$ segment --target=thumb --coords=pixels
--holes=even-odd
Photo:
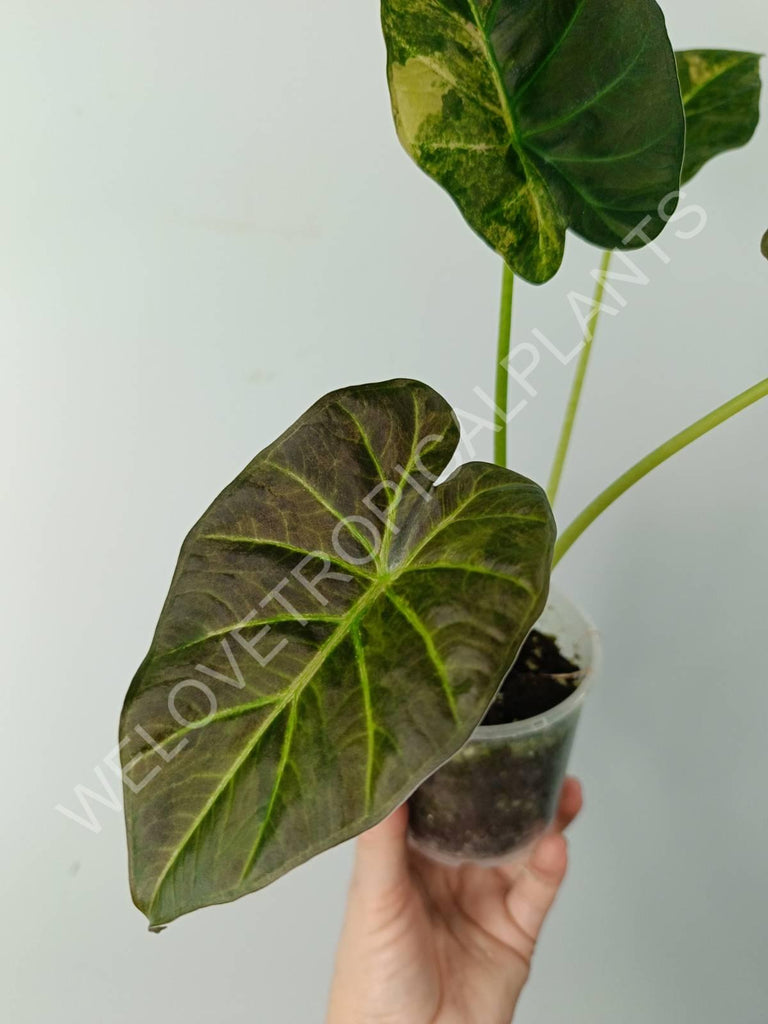
[[[359,894],[373,897],[386,895],[409,880],[406,834],[407,830],[408,810],[405,803],[377,825],[358,838],[356,859],[353,880]]]

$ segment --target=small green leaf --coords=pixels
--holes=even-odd
[[[653,0],[382,0],[382,23],[387,44],[389,85],[399,138],[416,162],[451,194],[469,224],[521,276],[537,284],[552,278],[562,262],[567,227],[603,248],[636,248],[657,236],[665,226],[658,205],[678,189],[684,149],[684,119],[674,57],[660,9]],[[675,201],[666,201],[663,216],[670,216]]]
[[[762,238],[761,243],[761,252],[764,257],[768,260],[768,231],[766,231]]]
[[[760,55],[746,52],[718,50],[691,50],[675,53],[686,117],[687,132],[682,181],[687,182],[712,158],[726,151],[743,146],[750,141],[758,124],[761,83],[759,71]]]
[[[336,391],[320,400],[246,468],[219,496],[190,533],[184,544],[149,653],[130,686],[120,723],[132,892],[154,928],[201,906],[232,900],[263,886],[306,859],[380,821],[462,745],[479,722],[546,599],[555,531],[549,504],[539,486],[508,470],[480,463],[464,465],[439,486],[433,486],[457,448],[458,428],[450,406],[431,389],[414,381],[394,381]]]

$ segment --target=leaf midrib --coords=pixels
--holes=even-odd
[[[502,114],[509,136],[509,143],[515,151],[520,161],[529,189],[529,193],[539,224],[544,225],[547,221],[537,189],[541,188],[547,193],[551,206],[555,205],[550,192],[549,186],[530,158],[523,143],[495,52],[475,0],[467,0],[488,62],[500,102]],[[493,7],[494,18],[498,7]]]
[[[502,114],[510,136],[510,141],[519,153],[517,126],[515,122],[500,67],[485,26],[477,6],[476,0],[467,0],[470,9],[490,68],[500,103]]]

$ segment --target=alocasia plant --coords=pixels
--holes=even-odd
[[[404,380],[350,388],[327,395],[254,460],[214,502],[185,540],[151,647],[129,689],[120,720],[132,891],[154,929],[189,911],[253,892],[309,857],[373,825],[461,747],[483,716],[546,599],[551,567],[603,510],[654,467],[768,392],[768,381],[761,382],[670,439],[604,490],[558,538],[545,491],[506,468],[507,372],[514,272],[535,283],[549,280],[560,266],[567,228],[607,249],[598,286],[598,308],[611,251],[648,242],[658,235],[674,209],[679,190],[711,157],[748,142],[757,124],[760,87],[757,55],[714,50],[672,52],[659,7],[648,0],[381,0],[390,88],[397,130],[406,149],[451,195],[469,223],[504,259],[497,373],[496,466],[471,462],[440,483],[458,442],[458,426],[449,405],[426,385]],[[557,493],[594,338],[595,319],[589,325],[550,479],[549,499]]]

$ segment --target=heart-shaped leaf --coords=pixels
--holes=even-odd
[[[203,905],[224,902],[258,889],[304,860],[374,824],[408,796],[418,784],[461,746],[479,722],[546,599],[555,529],[546,496],[536,484],[503,468],[477,463],[465,465],[439,486],[433,485],[456,449],[459,428],[448,404],[430,388],[413,381],[395,381],[337,391],[321,399],[223,491],[186,538],[150,650],[129,689],[120,723],[132,889],[135,901],[156,927]]]
[[[538,284],[554,276],[562,261],[566,227],[604,248],[635,248],[654,238],[665,227],[658,204],[678,189],[684,148],[684,119],[674,58],[661,11],[653,0],[382,0],[382,21],[387,44],[390,93],[399,137],[415,161],[450,193],[470,225],[523,277]],[[667,218],[674,207],[671,199],[664,208]]]
[[[687,135],[682,180],[686,183],[712,158],[728,150],[741,147],[751,140],[758,123],[761,86],[759,69],[760,55],[746,52],[715,50],[691,50],[675,53],[687,124]]]

